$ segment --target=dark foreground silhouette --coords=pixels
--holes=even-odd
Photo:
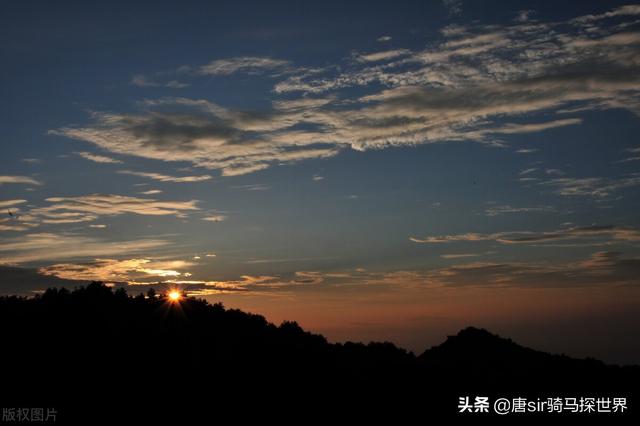
[[[349,419],[385,419],[396,422],[447,416],[475,418],[484,414],[458,414],[459,397],[470,396],[547,398],[552,397],[627,397],[628,412],[617,419],[633,417],[640,375],[640,366],[608,366],[594,359],[579,360],[529,349],[484,330],[470,327],[418,356],[388,343],[358,343],[330,344],[323,336],[304,331],[294,321],[275,326],[262,317],[188,297],[172,303],[166,296],[128,296],[124,290],[114,291],[98,282],[73,291],[50,289],[37,298],[0,297],[0,322],[2,329],[2,393],[0,407],[57,407],[57,424],[69,420],[93,424],[107,420],[120,423],[133,420],[170,419],[184,421],[195,418],[215,424],[223,419],[243,420],[256,418],[304,424]],[[612,414],[600,421],[610,421]]]

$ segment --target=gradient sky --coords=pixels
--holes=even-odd
[[[188,293],[266,315],[270,321],[293,320],[334,340],[389,340],[418,352],[467,325],[483,326],[540,349],[625,363],[639,362],[640,265],[640,5],[614,1],[445,1],[401,2],[103,2],[5,2],[0,5],[1,108],[0,179],[0,293],[34,294],[56,277],[68,280],[102,280],[138,290],[181,283]],[[34,272],[16,281],[16,267]]]

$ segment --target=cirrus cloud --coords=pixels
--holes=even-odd
[[[429,244],[436,244],[458,242],[468,242],[493,241],[504,244],[528,244],[552,242],[566,240],[595,239],[601,239],[606,241],[629,242],[633,242],[640,241],[640,230],[628,227],[620,227],[608,225],[602,226],[595,225],[586,227],[573,227],[565,229],[543,232],[522,231],[516,232],[478,233],[472,233],[438,236],[429,236],[421,238],[410,237],[409,240],[416,243]]]
[[[176,183],[193,182],[197,182],[204,181],[212,179],[212,176],[208,175],[190,176],[184,176],[178,177],[149,172],[139,172],[127,170],[121,170],[117,173],[142,177],[151,179],[162,182],[172,182]]]
[[[138,111],[120,112],[93,112],[89,124],[62,127],[49,133],[84,141],[110,152],[165,161],[184,161],[203,168],[219,170],[227,177],[261,171],[275,164],[288,164],[303,160],[330,157],[345,149],[365,150],[443,142],[473,141],[491,146],[505,146],[505,138],[580,124],[583,119],[566,115],[580,112],[618,108],[640,115],[640,32],[632,30],[637,8],[622,7],[597,16],[585,16],[558,22],[521,22],[505,25],[448,26],[441,32],[442,37],[417,50],[398,48],[359,55],[348,67],[338,63],[321,68],[297,67],[285,60],[262,57],[240,57],[215,60],[204,66],[183,68],[193,75],[228,75],[240,72],[258,74],[271,70],[269,78],[280,78],[273,87],[272,106],[250,111],[227,108],[205,99],[165,98],[140,102]],[[355,97],[345,90],[360,90]],[[608,18],[625,21],[610,24]]]
[[[63,259],[83,259],[101,256],[109,256],[138,253],[150,250],[156,250],[169,244],[168,240],[156,238],[147,238],[132,240],[112,241],[74,234],[36,233],[23,235],[18,238],[12,238],[4,239],[0,245],[0,264],[17,264],[48,261]]]
[[[42,183],[30,177],[26,176],[10,176],[4,175],[0,177],[0,185],[5,184],[25,184],[38,185],[42,185]]]
[[[86,159],[97,163],[110,164],[121,164],[122,161],[114,159],[110,157],[105,156],[82,151],[84,152],[76,152],[76,154]]]

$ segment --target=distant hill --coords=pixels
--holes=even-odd
[[[103,416],[127,413],[148,418],[152,415],[201,415],[213,412],[238,418],[259,413],[284,417],[303,412],[329,418],[336,413],[357,418],[388,416],[396,419],[422,412],[441,415],[457,415],[458,397],[467,395],[548,397],[566,395],[637,396],[640,366],[609,366],[595,360],[579,360],[529,349],[482,329],[469,327],[418,356],[390,343],[328,343],[323,336],[305,331],[293,321],[276,326],[263,317],[188,297],[173,303],[165,295],[129,296],[122,288],[115,291],[97,282],[75,290],[50,289],[37,298],[0,297],[0,320],[3,343],[2,406],[57,406],[68,420],[101,412]],[[177,407],[189,407],[187,413]]]

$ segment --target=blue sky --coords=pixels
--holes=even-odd
[[[0,263],[66,279],[98,279],[143,290],[153,285],[182,285],[190,293],[266,314],[270,320],[293,319],[334,339],[388,339],[415,349],[466,323],[486,325],[547,348],[627,362],[640,360],[640,349],[629,342],[606,350],[604,342],[622,320],[627,332],[640,328],[627,314],[637,308],[639,271],[640,105],[640,6],[622,2],[433,1],[429,2],[267,2],[5,3],[0,8],[2,79],[0,205],[6,212],[0,222]],[[590,347],[580,339],[536,338],[563,324],[575,328],[587,321],[597,322],[601,335]],[[43,289],[36,280],[6,287],[1,292],[29,294]]]

